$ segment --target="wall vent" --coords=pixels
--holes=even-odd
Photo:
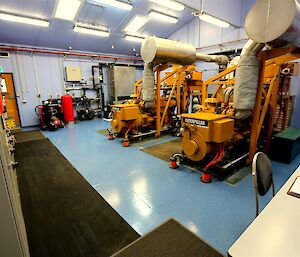
[[[4,51],[0,51],[0,58],[9,58],[10,56],[9,52]]]

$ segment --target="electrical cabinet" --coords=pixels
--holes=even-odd
[[[113,101],[121,101],[125,99],[128,99],[133,92],[133,87],[136,80],[136,68],[134,67],[120,66],[110,66],[109,69],[108,73],[109,77],[109,92],[110,100]]]
[[[30,257],[24,219],[22,211],[17,179],[16,168],[15,169],[16,163],[14,159],[14,137],[10,131],[6,126],[4,121],[7,117],[7,113],[5,112],[0,115],[0,256],[11,257]],[[2,99],[2,94],[0,90],[0,96]]]
[[[79,66],[67,66],[65,67],[66,73],[66,81],[69,82],[80,82],[82,78],[81,69]]]

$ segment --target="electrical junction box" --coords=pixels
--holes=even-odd
[[[80,82],[82,77],[81,70],[82,69],[78,66],[67,66],[65,67],[66,73],[66,81],[69,82]]]

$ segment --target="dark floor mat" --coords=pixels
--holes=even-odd
[[[17,131],[12,133],[16,136],[15,137],[17,142],[19,143],[28,142],[26,141],[31,141],[35,140],[44,139],[45,137],[42,133],[42,132],[38,130],[33,130],[35,131]]]
[[[181,138],[177,138],[177,139],[147,147],[141,149],[142,151],[147,153],[158,158],[167,162],[171,161],[170,160],[170,157],[175,153],[181,153],[182,149]],[[232,172],[227,173],[218,171],[212,171],[212,176],[218,179],[219,180],[224,181],[224,180],[228,183],[232,185],[236,185],[237,184],[244,178],[251,173],[250,168],[246,167],[244,167],[232,175]],[[185,160],[183,164],[186,167],[194,171],[200,172],[199,168],[199,164],[198,162],[194,162],[187,160]]]
[[[168,162],[170,161],[170,157],[175,153],[182,153],[181,138],[177,138],[177,139],[166,142],[143,148],[142,151],[147,153],[160,159]]]
[[[16,159],[19,164],[17,172],[23,210],[28,237],[31,257],[107,257],[138,238],[139,236],[126,222],[85,180],[63,156],[48,139],[43,139],[16,144]]]
[[[232,185],[236,185],[237,184],[251,173],[251,168],[249,167],[244,167],[238,171],[231,176],[226,179],[225,181],[230,184]]]
[[[112,257],[222,257],[223,255],[213,248],[208,244],[199,238],[179,223],[173,219],[171,219],[154,230],[137,240],[114,255]]]

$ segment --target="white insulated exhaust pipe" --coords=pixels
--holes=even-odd
[[[195,63],[196,61],[213,62],[220,64],[227,64],[229,60],[227,56],[223,55],[213,55],[201,54],[196,52],[196,48],[192,45],[166,39],[159,38],[155,37],[147,37],[143,42],[141,48],[141,54],[142,58],[145,63],[143,78],[143,92],[142,97],[143,99],[149,107],[153,105],[154,99],[154,73],[152,68],[155,64],[166,63],[170,63],[186,65]],[[152,69],[152,74],[150,74]]]
[[[241,56],[236,73],[236,79],[234,87],[234,103],[233,107],[236,109],[236,113],[235,117],[238,119],[244,119],[249,117],[255,104],[255,100],[257,91],[259,71],[259,61],[256,56],[263,48],[267,44],[273,47],[281,47],[290,44],[300,47],[300,4],[295,0],[257,0],[255,4],[249,12],[245,21],[245,29],[247,34],[250,39],[245,45],[242,51]]]

